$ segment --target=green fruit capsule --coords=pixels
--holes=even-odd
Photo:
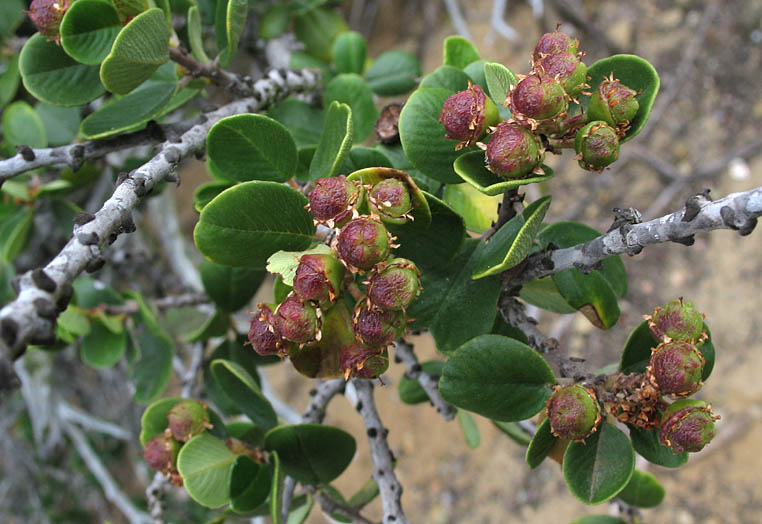
[[[565,387],[558,388],[547,402],[547,413],[550,423],[552,433],[559,438],[578,441],[586,439],[596,430],[601,420],[601,410],[595,392],[578,384]]]
[[[194,436],[199,434],[211,427],[209,416],[205,403],[190,399],[184,399],[170,409],[168,415],[169,429],[173,437],[180,442],[185,442]]]
[[[649,328],[654,337],[659,340],[671,339],[676,340],[689,340],[700,341],[704,332],[703,325],[704,315],[696,310],[692,303],[679,298],[671,301],[663,306],[656,308],[651,316],[647,317]]]
[[[445,128],[447,139],[460,141],[456,148],[468,147],[485,136],[488,128],[499,122],[499,114],[496,106],[486,95],[479,85],[469,84],[469,88],[452,95],[445,100],[440,115],[439,121]]]
[[[568,97],[562,85],[555,77],[537,71],[519,80],[512,89],[508,99],[511,111],[516,119],[520,121],[538,122],[553,119],[565,113],[568,107]]]
[[[543,156],[541,144],[537,136],[518,124],[511,122],[503,122],[497,126],[488,143],[485,157],[488,170],[503,178],[510,180],[524,177],[538,168]]]
[[[647,370],[652,384],[663,394],[681,395],[686,396],[694,393],[702,387],[702,376],[705,360],[694,345],[687,341],[672,341],[661,344],[653,350]]]
[[[639,109],[639,103],[636,98],[639,93],[613,78],[613,72],[610,77],[601,82],[591,98],[588,110],[588,120],[602,120],[615,128],[627,128]]]
[[[711,407],[706,402],[689,399],[684,399],[673,402],[662,415],[660,438],[662,444],[671,448],[676,452],[698,452],[713,439],[716,433],[714,421],[720,418],[712,413]]]
[[[577,132],[575,139],[575,149],[580,166],[584,169],[596,172],[600,172],[619,158],[620,142],[616,130],[603,121],[594,121],[589,123]]]

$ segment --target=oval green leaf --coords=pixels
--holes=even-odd
[[[491,62],[486,62],[483,67],[485,78],[490,96],[497,106],[501,106],[508,96],[510,92],[511,86],[516,84],[518,80],[513,72],[506,67],[499,63]]]
[[[571,314],[576,312],[576,309],[569,305],[560,293],[551,276],[524,283],[519,294],[520,298],[530,304],[549,311],[561,314]]]
[[[534,437],[528,446],[525,457],[527,463],[531,469],[537,468],[552,451],[559,439],[552,434],[550,426],[549,419],[545,418],[542,423],[538,426]]]
[[[265,450],[276,451],[286,474],[305,484],[314,485],[327,483],[338,477],[350,463],[356,451],[355,439],[349,434],[339,428],[315,424],[302,424],[290,426],[282,426],[270,430],[265,436]]]
[[[319,178],[331,177],[338,174],[352,146],[354,121],[352,111],[348,105],[334,101],[329,105],[325,115],[325,124],[317,148],[311,161],[309,171],[310,177],[313,181]]]
[[[348,31],[338,35],[334,41],[332,47],[333,63],[338,73],[353,73],[358,75],[362,74],[365,66],[367,51],[367,44],[362,34],[354,31]]]
[[[326,118],[324,111],[303,101],[291,97],[268,109],[268,115],[285,126],[289,131],[299,149],[306,146],[315,146],[320,140]]]
[[[618,495],[619,499],[629,505],[643,508],[652,508],[657,506],[663,501],[665,494],[665,489],[652,474],[640,471],[636,469],[630,481],[622,491]]]
[[[639,108],[632,120],[630,126],[621,142],[625,142],[633,138],[643,129],[647,122],[660,86],[660,79],[655,69],[648,61],[635,55],[619,54],[602,59],[591,65],[588,69],[590,92],[595,92],[605,77],[609,77],[612,73],[623,84],[639,93],[637,97]],[[590,97],[584,97],[580,101],[585,110],[589,104]]]
[[[302,194],[284,185],[273,182],[252,181],[238,184],[221,193],[203,209],[194,232],[194,240],[199,250],[212,261],[225,265],[244,266],[256,269],[264,269],[269,256],[279,250],[297,251],[307,248],[316,230],[310,216],[304,208],[308,201]]]
[[[361,77],[355,74],[340,74],[328,82],[323,92],[323,104],[326,108],[334,101],[346,104],[351,108],[353,127],[353,142],[362,142],[370,136],[374,129],[378,114],[373,97],[372,91]]]
[[[288,28],[291,18],[291,10],[289,5],[283,4],[273,4],[268,7],[259,20],[259,34],[262,39],[267,40],[276,38],[284,33]]]
[[[208,64],[210,60],[205,51],[203,44],[203,40],[201,15],[198,6],[193,5],[188,9],[187,22],[188,40],[193,57],[201,63],[204,64]]]
[[[661,466],[671,468],[676,468],[685,464],[688,460],[689,456],[688,452],[676,453],[670,448],[661,444],[660,439],[660,433],[658,429],[647,430],[629,426],[631,442],[636,452],[648,461]]]
[[[218,307],[224,311],[233,312],[239,310],[249,302],[259,288],[266,275],[265,271],[260,271],[247,268],[240,268],[220,265],[205,259],[201,264],[200,271],[202,281],[205,291]]]
[[[457,36],[449,36],[444,42],[443,63],[460,69],[464,69],[468,65],[473,62],[481,59],[480,55],[472,43],[463,37]]]
[[[282,182],[291,178],[296,171],[297,157],[296,144],[287,129],[274,119],[258,114],[244,114],[227,117],[221,120],[212,127],[207,138],[207,152],[209,160],[214,164],[217,175],[237,181],[260,180]]]
[[[284,487],[285,473],[281,465],[278,452],[273,450],[270,455],[270,459],[273,472],[269,498],[269,506],[270,516],[273,524],[282,524],[283,493]]]
[[[217,383],[228,397],[235,403],[238,408],[256,424],[267,430],[277,425],[277,417],[271,405],[261,392],[257,384],[248,372],[241,366],[234,362],[226,360],[214,360],[211,365],[210,369]]]
[[[319,7],[307,11],[294,17],[294,32],[298,40],[304,43],[307,53],[325,62],[330,62],[333,42],[338,35],[348,30],[347,24],[339,13],[331,9]]]
[[[543,175],[530,174],[524,178],[506,180],[496,175],[487,169],[485,165],[485,155],[483,151],[472,151],[457,158],[454,162],[453,168],[460,178],[468,183],[481,192],[491,196],[498,195],[527,184],[545,182],[554,177],[554,172],[549,166],[542,164]]]
[[[498,274],[517,265],[524,260],[531,250],[534,239],[549,207],[552,197],[548,195],[537,200],[528,206],[521,215],[515,217],[501,227],[490,240],[484,251],[481,259],[472,276],[474,280]]]
[[[103,84],[108,90],[116,94],[127,94],[146,80],[163,64],[169,60],[169,41],[170,35],[165,16],[162,10],[158,8],[152,8],[140,14],[130,21],[120,32],[114,42],[113,47],[101,66],[100,77]]]
[[[466,73],[459,69],[448,65],[444,65],[436,69],[422,78],[419,88],[441,88],[449,91],[448,96],[460,91],[467,89],[470,78]]]
[[[245,26],[249,5],[247,0],[226,0],[227,6],[225,13],[224,33],[225,43],[224,49],[220,49],[219,65],[226,68],[230,63],[238,48],[239,42]]]
[[[179,397],[161,398],[149,405],[143,413],[141,420],[141,432],[139,437],[140,441],[143,446],[155,437],[163,433],[168,426],[168,412],[183,399]]]
[[[41,119],[35,110],[26,101],[16,101],[5,108],[2,114],[2,137],[6,143],[12,146],[21,145],[26,145],[33,148],[43,148],[47,146],[47,135],[45,127]]]
[[[470,449],[475,449],[479,447],[481,440],[479,430],[472,416],[466,411],[458,408],[457,413],[457,420],[465,438],[467,444]]]
[[[112,0],[115,7],[122,19],[135,16],[148,9],[148,0]]]
[[[365,80],[373,92],[381,96],[394,96],[406,94],[416,87],[421,73],[420,61],[413,55],[405,51],[393,50],[382,54],[375,60],[366,73]]]
[[[482,335],[467,342],[458,348],[445,366],[439,385],[443,398],[456,406],[499,421],[515,421],[527,419],[542,410],[551,394],[549,386],[555,382],[553,372],[544,359],[530,347],[516,340],[497,335]]]
[[[272,468],[267,464],[258,465],[246,456],[239,456],[233,466],[231,474],[229,491],[230,495],[230,508],[237,513],[248,513],[265,503],[270,492],[272,481]]]
[[[111,3],[100,0],[78,0],[66,12],[60,26],[61,44],[66,53],[79,62],[88,65],[99,65],[109,53],[113,43],[122,26],[118,13]]]
[[[53,105],[67,107],[84,105],[100,96],[106,91],[99,78],[99,67],[81,64],[68,56],[62,48],[39,34],[35,34],[25,44],[20,56],[19,66],[25,88],[39,100]]]
[[[289,286],[293,286],[293,280],[299,265],[299,261],[302,256],[306,254],[332,254],[331,248],[324,244],[320,243],[309,249],[295,252],[281,251],[275,253],[268,258],[266,270],[270,273],[281,276],[282,282]]]
[[[443,195],[443,200],[454,209],[457,213],[463,217],[467,229],[480,234],[486,231],[497,218],[497,211],[501,198],[494,196],[488,196],[478,191],[470,185],[465,183],[461,184],[449,184],[445,187]]]
[[[597,431],[583,442],[571,442],[565,452],[562,467],[565,480],[572,494],[584,503],[593,505],[605,502],[618,494],[627,484],[633,475],[635,464],[635,454],[630,441],[624,433],[611,424],[603,422]]]
[[[34,108],[43,123],[46,131],[48,146],[56,146],[69,144],[75,140],[81,121],[79,108],[65,108],[53,106],[40,101]]]
[[[206,205],[214,199],[214,198],[225,190],[233,186],[233,183],[223,182],[208,182],[197,187],[193,197],[193,204],[196,211],[200,213]]]
[[[156,326],[151,326],[144,318],[145,327],[133,342],[140,355],[139,360],[135,363],[132,378],[136,389],[134,397],[137,402],[150,402],[159,396],[167,386],[172,373],[172,359],[174,355],[174,344],[170,337]]]
[[[114,333],[102,322],[95,317],[91,324],[91,331],[82,339],[80,349],[80,355],[84,363],[92,367],[99,368],[109,367],[115,364],[120,360],[126,349],[127,343],[127,337],[126,332],[122,331],[118,333]]]
[[[207,433],[203,433],[194,437],[183,445],[178,455],[177,468],[184,481],[184,487],[192,499],[203,506],[211,508],[217,508],[227,504],[230,500],[229,489],[231,473],[238,456],[230,451],[222,440]]]

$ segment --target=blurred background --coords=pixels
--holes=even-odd
[[[661,75],[662,87],[648,126],[626,147],[614,168],[598,175],[581,170],[570,154],[546,159],[557,172],[550,189],[555,197],[547,219],[579,220],[604,232],[612,224],[612,207],[639,209],[645,221],[680,209],[687,198],[708,188],[714,198],[762,185],[762,1],[643,0],[636,2],[565,0],[358,0],[335,3],[346,15],[351,28],[367,36],[371,58],[391,48],[401,48],[420,56],[424,75],[442,64],[442,39],[456,33],[471,39],[486,60],[501,62],[518,74],[530,71],[530,55],[539,36],[557,26],[579,39],[588,65],[613,53],[633,53],[648,59]],[[603,333],[580,315],[537,314],[543,329],[594,369],[616,361],[629,332],[656,306],[682,295],[706,315],[717,351],[716,371],[697,397],[710,400],[721,419],[716,440],[677,471],[639,462],[638,467],[656,475],[668,492],[660,507],[642,512],[642,523],[757,523],[762,513],[762,454],[756,452],[762,444],[762,255],[759,229],[746,238],[726,230],[698,236],[692,248],[672,243],[649,247],[636,257],[625,258],[630,290],[620,304],[623,313],[616,327]],[[133,404],[125,373],[119,366],[99,371],[80,365],[75,352],[31,353],[24,360],[27,390],[3,402],[0,425],[0,523],[75,523],[128,522],[107,499],[74,441],[55,424],[45,393],[115,425],[85,436],[127,498],[144,508],[146,486],[152,477],[142,460],[137,436],[142,408]],[[524,462],[524,450],[486,420],[474,415],[482,437],[478,449],[470,450],[456,422],[445,423],[432,408],[401,404],[396,387],[405,367],[392,364],[386,383],[375,395],[396,457],[398,476],[404,487],[403,505],[410,520],[417,523],[564,523],[587,514],[608,514],[613,506],[585,507],[565,487],[558,463],[547,461],[531,472]],[[344,398],[337,398],[329,407],[326,423],[340,426],[358,437],[358,457],[335,485],[350,492],[368,478],[371,468],[362,422]],[[268,366],[267,379],[279,396],[298,413],[306,406],[313,383],[286,366]],[[197,217],[190,204],[194,189],[208,179],[203,162],[191,162],[181,172],[183,184],[174,192],[182,229],[189,238]],[[169,491],[171,522],[206,522],[212,515],[189,500],[183,489]],[[164,260],[136,247],[143,256],[130,266],[136,279],[162,279]],[[143,239],[130,242],[157,242],[151,228],[163,219],[158,205],[145,209]],[[426,334],[411,338],[422,361],[439,358]],[[378,500],[366,509],[370,519],[381,518]],[[526,199],[535,200],[542,189],[531,186]],[[327,522],[316,510],[307,522]],[[42,431],[34,421],[42,417],[51,422]],[[245,59],[234,64],[241,72],[250,70]],[[182,385],[176,382],[166,394],[178,393]]]

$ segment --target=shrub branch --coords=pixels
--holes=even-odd
[[[407,369],[406,376],[412,380],[418,381],[422,388],[426,393],[433,406],[445,421],[449,421],[453,420],[456,414],[455,408],[444,400],[441,395],[438,388],[438,378],[427,373],[423,370],[415,354],[413,346],[400,337],[395,342],[395,355],[406,365]]]

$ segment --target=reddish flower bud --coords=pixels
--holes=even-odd
[[[547,415],[549,419],[552,433],[557,437],[568,440],[583,440],[590,436],[596,430],[601,420],[601,410],[594,391],[578,384],[565,387],[558,387],[547,403]]]
[[[412,208],[410,192],[406,183],[401,180],[394,178],[387,178],[374,185],[370,192],[369,199],[371,209],[383,218],[400,218],[410,212]]]
[[[344,175],[318,179],[313,190],[309,195],[309,201],[308,208],[317,223],[324,223],[330,227],[339,226],[351,218],[353,211],[359,203],[363,195],[363,189],[359,184],[347,179]]]
[[[368,270],[389,256],[391,245],[390,236],[386,228],[380,221],[367,217],[359,217],[346,224],[341,230],[338,237],[337,248],[338,256],[349,266],[363,270]]]
[[[497,108],[478,85],[470,84],[468,89],[454,94],[447,98],[443,105],[439,120],[443,125],[446,131],[446,138],[462,142],[456,148],[468,147],[485,136],[488,127],[496,124],[500,120]]]
[[[689,399],[681,399],[670,405],[662,416],[660,438],[662,444],[671,448],[676,452],[698,452],[715,437],[715,422],[719,417],[712,414],[711,406],[702,401]]]
[[[370,277],[367,292],[368,299],[376,306],[383,309],[398,310],[404,310],[418,295],[420,291],[420,272],[412,261],[402,258],[395,258],[384,264]]]
[[[344,274],[344,267],[337,258],[328,254],[305,254],[300,258],[300,262],[293,280],[293,289],[295,294],[304,301],[310,300],[322,303],[333,302],[340,293],[342,281]]]
[[[307,344],[320,339],[320,324],[316,308],[308,302],[304,302],[297,296],[292,294],[281,303],[276,310],[273,317],[273,323],[275,331],[279,336],[286,340],[300,344]]]
[[[146,443],[143,454],[144,459],[153,470],[161,472],[166,475],[175,470],[176,466],[177,455],[181,446],[174,438],[163,433],[161,433]]]
[[[384,348],[389,344],[404,330],[405,324],[405,316],[403,312],[388,310],[386,311],[368,307],[367,304],[362,304],[357,307],[353,319],[354,332],[357,339],[363,344],[375,348]]]
[[[59,31],[62,18],[70,6],[70,0],[33,0],[28,11],[23,11],[26,13],[42,35],[48,37],[49,40],[54,39],[58,42],[60,41]]]
[[[190,399],[184,399],[170,409],[168,414],[169,430],[174,438],[179,441],[184,442],[201,433],[206,429],[212,427],[209,421],[209,416],[206,405],[198,401]]]
[[[568,107],[568,97],[560,82],[553,77],[546,74],[536,72],[519,80],[512,89],[508,99],[508,103],[514,116],[517,120],[526,120],[539,121],[552,119],[564,113]]]
[[[651,332],[659,341],[668,339],[702,341],[704,331],[703,326],[704,315],[696,310],[691,302],[685,302],[682,298],[673,300],[661,307],[657,306],[650,317],[646,317]]]
[[[356,340],[353,344],[342,347],[339,357],[339,364],[340,368],[346,377],[353,376],[358,376],[361,378],[375,378],[387,368],[379,369],[378,362],[378,358],[383,354],[383,348],[368,346]]]
[[[571,38],[568,34],[557,30],[553,32],[544,34],[540,37],[533,53],[533,61],[536,65],[545,55],[552,55],[564,52],[568,52],[574,54],[578,54],[578,41]]]
[[[613,72],[611,77],[601,82],[591,98],[588,110],[588,120],[602,120],[614,127],[626,127],[638,111],[639,104],[636,98],[639,93],[613,78]]]
[[[610,126],[602,121],[594,121],[589,123],[577,132],[575,139],[575,149],[580,167],[587,170],[599,172],[618,159],[620,143],[617,132]]]
[[[259,304],[258,307],[259,311],[251,318],[251,323],[248,335],[248,342],[259,355],[263,356],[277,354],[283,345],[281,337],[275,333],[273,325],[273,312],[269,305]]]
[[[522,178],[538,167],[542,159],[543,155],[539,138],[520,125],[512,122],[501,122],[492,135],[486,149],[486,160],[488,169],[500,177],[507,179]]]
[[[661,344],[653,350],[647,372],[653,385],[663,394],[688,395],[694,393],[700,389],[702,376],[705,360],[693,344],[687,341],[672,341]]]
[[[538,62],[536,67],[544,73],[550,76],[558,79],[566,93],[572,98],[576,98],[582,91],[586,84],[587,76],[587,67],[581,60],[578,55],[567,52],[562,52],[545,56]]]

